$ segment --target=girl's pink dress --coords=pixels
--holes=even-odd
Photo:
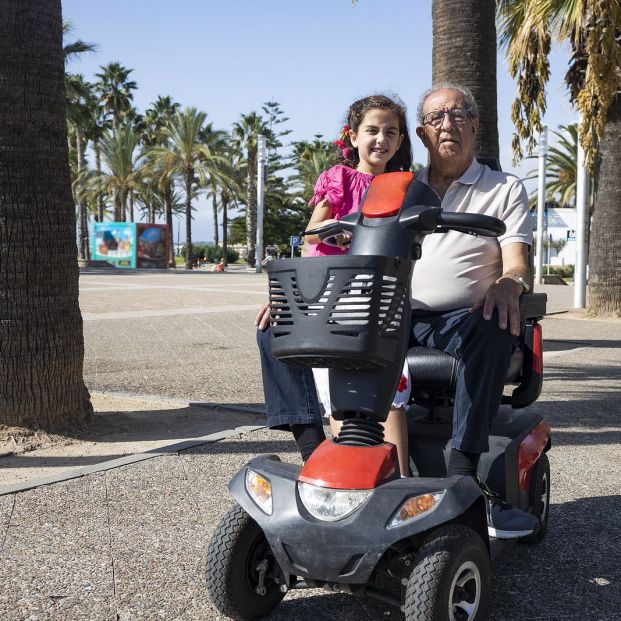
[[[314,206],[326,198],[330,206],[331,213],[330,217],[338,220],[348,214],[359,210],[363,195],[373,179],[373,174],[363,173],[344,165],[339,164],[322,173],[315,184],[314,194],[308,205]],[[307,256],[317,256],[346,254],[348,250],[320,243],[308,245]]]
[[[316,183],[314,195],[309,202],[311,206],[315,205],[325,198],[329,203],[331,210],[331,217],[338,220],[348,214],[359,210],[364,193],[373,179],[373,175],[361,172],[343,165],[336,165],[320,175]],[[326,417],[331,414],[331,406],[329,386],[328,369],[324,368],[314,368],[313,371],[318,397],[324,408]],[[393,402],[393,408],[405,407],[408,402],[411,390],[407,360],[405,360],[402,375]],[[348,250],[325,244],[320,243],[315,245],[310,244],[306,256],[318,256],[347,254]]]

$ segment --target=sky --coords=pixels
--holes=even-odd
[[[94,81],[100,66],[116,61],[133,70],[130,77],[139,84],[133,102],[141,113],[160,95],[168,95],[181,104],[205,111],[216,129],[229,129],[241,114],[259,110],[265,101],[278,101],[289,119],[285,127],[292,130],[287,140],[311,140],[316,133],[336,140],[349,104],[373,92],[399,95],[408,107],[411,134],[415,126],[415,111],[421,93],[430,86],[432,74],[432,35],[431,0],[359,0],[354,7],[350,0],[111,0],[62,0],[63,14],[75,27],[68,40],[80,39],[97,45],[98,51],[72,62],[67,69]],[[502,51],[497,60],[500,157],[503,169],[523,177],[536,166],[536,161],[523,162],[517,169],[512,166],[511,140],[513,129],[509,113],[516,91]],[[548,106],[544,121],[551,129],[577,121],[577,112],[571,107],[563,80],[569,59],[569,49],[556,45],[551,56],[551,77],[548,87]],[[199,199],[193,225],[194,241],[213,240],[213,220],[211,208],[204,199]],[[414,161],[426,163],[425,151],[414,135]]]

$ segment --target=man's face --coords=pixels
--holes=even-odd
[[[471,163],[474,153],[474,141],[479,119],[470,117],[465,108],[465,103],[460,93],[451,89],[443,89],[431,94],[426,100],[423,107],[424,119],[423,124],[417,128],[416,133],[429,151],[432,166],[441,168],[449,166],[453,169],[466,169]],[[452,114],[444,114],[442,119],[442,112],[447,112]]]

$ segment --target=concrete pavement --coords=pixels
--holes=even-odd
[[[203,576],[207,541],[231,501],[225,488],[232,475],[255,454],[273,452],[292,462],[299,460],[289,434],[259,429],[169,452],[165,446],[188,438],[261,423],[261,418],[240,408],[263,403],[252,319],[266,294],[265,276],[245,274],[115,272],[88,270],[81,275],[81,304],[85,319],[86,360],[84,373],[90,389],[109,397],[112,410],[115,400],[154,398],[185,401],[193,412],[202,412],[199,426],[178,432],[165,426],[156,435],[161,441],[149,459],[110,468],[89,464],[97,472],[51,485],[0,495],[0,620],[73,620],[222,619],[208,601]],[[543,320],[546,355],[544,392],[536,405],[553,425],[554,446],[551,452],[552,502],[549,534],[539,546],[516,546],[495,570],[491,619],[498,621],[535,619],[594,620],[618,619],[621,602],[621,491],[621,428],[618,395],[621,384],[621,322],[572,319],[561,313]],[[401,618],[397,610],[360,598],[311,590],[288,595],[271,618],[276,620],[339,619],[343,621]],[[571,307],[571,287],[545,286],[550,298],[549,310],[562,311]],[[31,466],[36,467],[37,458],[24,454]]]

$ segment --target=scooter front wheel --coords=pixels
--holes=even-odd
[[[208,590],[212,601],[219,610],[230,618],[240,621],[248,621],[264,617],[276,607],[285,595],[280,589],[277,576],[281,573],[261,528],[239,505],[234,505],[222,519],[209,544],[207,555],[206,578]]]
[[[490,564],[488,551],[480,535],[473,529],[460,525],[448,525],[433,531],[425,541],[419,550],[415,560],[415,566],[408,580],[404,608],[406,621],[481,621],[486,618],[489,600]]]

